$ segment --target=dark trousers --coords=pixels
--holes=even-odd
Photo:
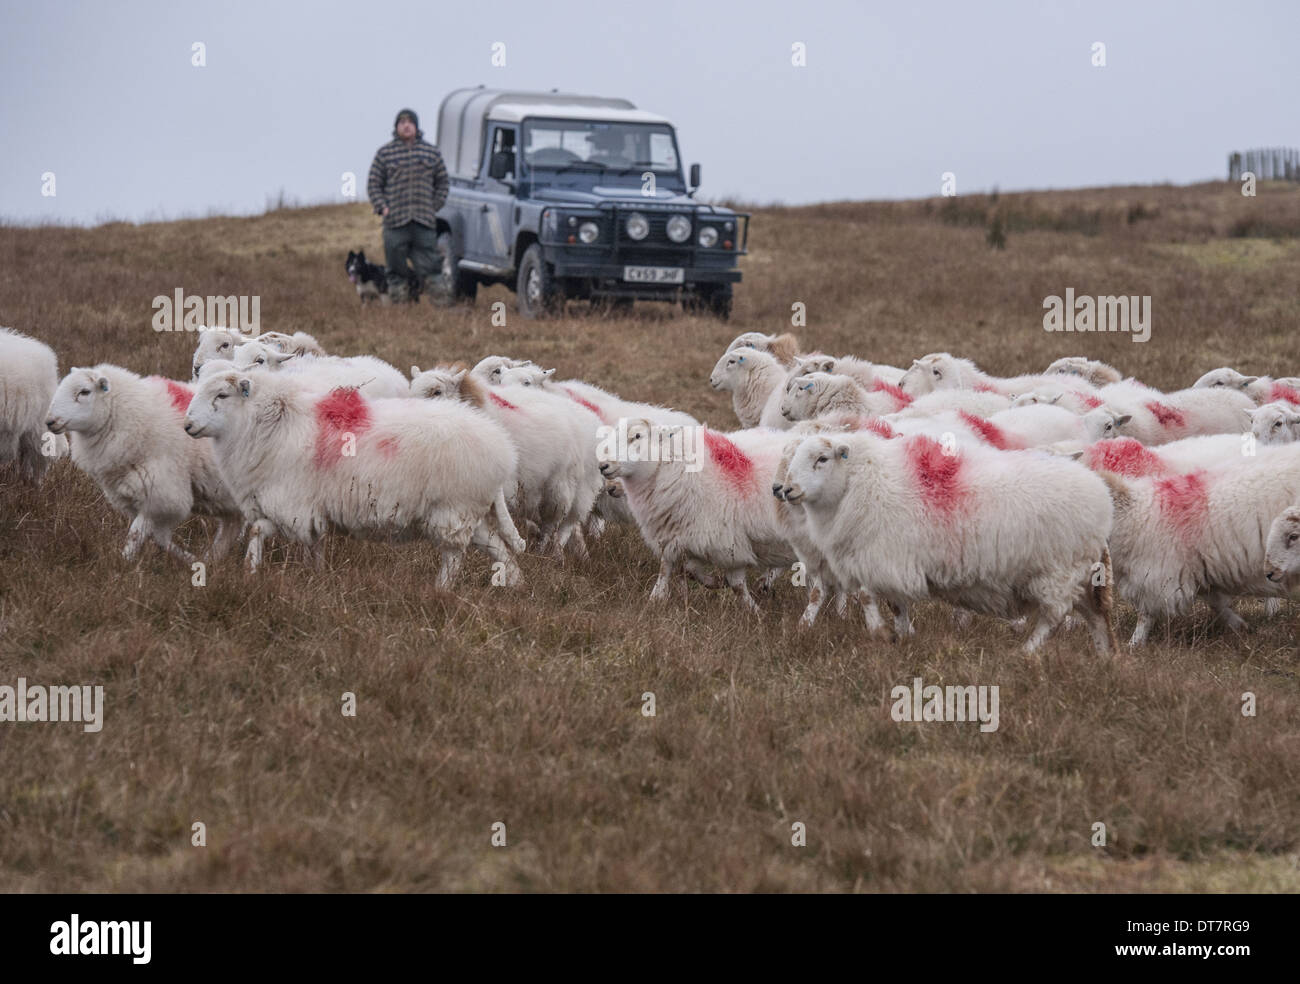
[[[434,229],[414,221],[395,228],[383,227],[383,243],[385,251],[389,298],[394,301],[406,300],[410,270],[408,260],[426,291],[431,293],[434,288],[434,279],[441,270],[441,261],[436,249],[436,233]]]

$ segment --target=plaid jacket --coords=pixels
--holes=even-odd
[[[381,147],[375,157],[369,172],[367,188],[368,198],[376,214],[382,214],[385,205],[391,210],[384,220],[385,226],[396,228],[414,221],[432,228],[436,225],[435,214],[445,202],[449,191],[449,177],[441,154],[434,146],[417,137],[410,145],[397,138]]]

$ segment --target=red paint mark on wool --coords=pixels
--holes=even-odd
[[[1103,400],[1098,396],[1091,394],[1082,393],[1078,396],[1084,406],[1090,409],[1095,409],[1103,404]]]
[[[965,484],[962,477],[962,460],[957,454],[947,454],[941,444],[928,436],[921,435],[911,438],[907,443],[907,460],[924,503],[933,510],[945,513],[953,513],[961,505],[966,496]]]
[[[980,381],[977,381],[972,387],[974,391],[987,393],[991,392],[995,393],[999,391],[992,385],[988,383]]]
[[[1208,513],[1208,486],[1205,471],[1198,470],[1190,473],[1157,480],[1154,484],[1156,499],[1163,516],[1185,542],[1197,536],[1203,526]]]
[[[1132,437],[1098,441],[1087,449],[1085,461],[1091,469],[1110,471],[1124,476],[1139,477],[1163,474],[1168,471],[1167,464],[1156,454]]]
[[[607,422],[605,416],[597,406],[579,395],[572,390],[566,387],[565,391],[571,399],[596,415],[603,423]]]
[[[900,387],[893,385],[881,380],[876,380],[872,388],[871,392],[882,392],[887,394],[895,400],[895,411],[904,409],[913,402],[913,398],[902,391]]]
[[[892,439],[898,436],[897,433],[887,421],[877,417],[873,417],[865,420],[859,429],[871,432],[884,439]]]
[[[712,460],[722,474],[728,478],[738,490],[745,491],[747,486],[752,486],[754,467],[752,460],[730,440],[721,434],[705,429],[703,433],[703,439]]]
[[[1009,435],[999,427],[988,420],[966,411],[958,411],[959,418],[979,436],[986,443],[999,450],[1014,450],[1024,448],[1023,442]]]
[[[493,404],[507,410],[517,410],[520,408],[494,393],[490,393],[489,395]]]
[[[193,397],[193,390],[183,384],[157,376],[150,377],[150,379],[164,384],[172,407],[183,415],[187,412],[190,403]]]
[[[390,436],[381,439],[377,444],[378,451],[387,459],[393,459],[397,454],[399,445],[397,438]]]
[[[355,388],[337,388],[316,403],[314,409],[317,424],[315,454],[315,463],[318,468],[327,468],[337,464],[349,443],[350,435],[353,442],[371,427],[370,407]]]
[[[1300,405],[1300,391],[1283,383],[1278,382],[1274,382],[1270,390],[1269,401],[1274,402],[1282,401],[1289,402],[1296,405]]]
[[[1167,429],[1173,427],[1182,428],[1186,426],[1185,416],[1175,408],[1157,401],[1147,401],[1143,405],[1156,419],[1161,426]]]

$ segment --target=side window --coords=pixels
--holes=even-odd
[[[516,130],[512,127],[497,127],[493,129],[489,160],[489,176],[498,179],[515,176],[516,168]]]

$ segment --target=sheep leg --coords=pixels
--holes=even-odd
[[[835,602],[836,614],[840,617],[844,617],[847,610],[848,596],[846,592],[842,590],[838,590],[835,594]]]
[[[760,609],[750,593],[747,584],[747,570],[743,568],[726,571],[725,578],[727,583],[750,611],[756,614],[760,614]]]
[[[890,601],[889,603],[894,616],[894,632],[900,639],[914,635],[915,630],[910,619],[910,611],[906,602],[896,602]]]
[[[463,549],[453,547],[441,550],[441,565],[436,581],[437,588],[447,589],[455,579],[459,571],[463,557]]]
[[[669,599],[671,584],[671,577],[677,565],[676,558],[665,552],[661,557],[659,574],[650,594],[650,601],[663,601]]]
[[[124,558],[129,561],[133,560],[137,555],[147,536],[147,521],[142,513],[138,513],[132,520],[128,530],[126,542],[123,551]]]
[[[263,558],[264,543],[267,537],[273,533],[274,526],[269,520],[261,519],[251,524],[251,531],[245,557],[249,573],[255,573],[262,564]]]
[[[1232,609],[1230,604],[1231,600],[1228,596],[1220,592],[1212,592],[1205,595],[1205,600],[1218,616],[1222,618],[1228,628],[1236,632],[1241,632],[1247,630],[1247,623]]]
[[[586,519],[586,535],[594,540],[598,540],[604,533],[606,526],[606,520],[600,514],[593,510]]]
[[[520,535],[508,510],[504,494],[504,489],[499,489],[495,498],[493,506],[493,513],[497,526],[503,537],[512,546],[515,551],[521,552],[526,549],[526,543]]]
[[[242,522],[223,518],[218,520],[218,526],[208,553],[208,559],[215,562],[224,557],[229,551],[236,540],[241,529]]]
[[[684,571],[693,579],[710,590],[721,588],[725,582],[721,580],[705,565],[694,559],[685,559],[682,564]]]
[[[822,580],[818,577],[814,576],[808,590],[808,603],[798,622],[798,627],[802,629],[810,628],[814,624],[824,600],[824,590]]]
[[[884,625],[875,597],[867,589],[860,589],[856,592],[855,597],[862,609],[866,623],[870,632],[874,634],[882,630]]]
[[[776,580],[785,569],[781,567],[773,567],[766,570],[756,583],[756,589],[761,593],[767,593],[771,591]]]
[[[1150,615],[1140,612],[1135,629],[1129,643],[1130,648],[1137,648],[1144,645],[1149,634],[1153,619]]]
[[[571,551],[579,561],[584,561],[589,558],[589,554],[581,523],[574,523],[571,528],[571,536],[568,542],[570,547]]]
[[[503,539],[484,522],[476,527],[471,542],[486,552],[493,562],[502,564],[505,575],[505,586],[516,586],[522,579],[522,572]]]

